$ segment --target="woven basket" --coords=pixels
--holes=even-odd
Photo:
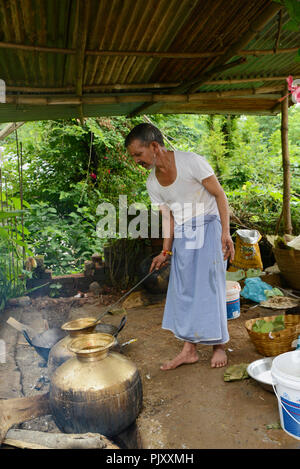
[[[300,250],[290,249],[285,249],[273,248],[273,251],[276,262],[283,276],[289,285],[296,290],[300,290]]]
[[[292,327],[298,325],[300,325],[300,314],[287,314],[286,312],[284,319],[285,325],[288,329],[288,327]]]
[[[249,320],[245,322],[245,326],[249,335],[250,339],[254,345],[258,352],[264,356],[274,356],[293,350],[291,345],[293,341],[297,338],[300,333],[300,323],[284,329],[280,331],[276,332],[266,333],[262,333],[254,332],[252,329],[253,324],[255,323],[257,319],[263,319],[266,321],[272,321],[279,315],[269,316],[271,317],[256,318]],[[286,319],[284,316],[284,320]]]

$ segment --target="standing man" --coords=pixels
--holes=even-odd
[[[227,365],[227,357],[224,346],[229,340],[227,325],[226,296],[226,261],[234,259],[234,247],[229,228],[229,208],[226,196],[211,167],[204,157],[191,152],[171,151],[166,149],[161,132],[153,125],[146,123],[135,126],[125,139],[125,146],[136,163],[151,171],[148,177],[146,185],[152,203],[158,205],[162,213],[163,234],[164,239],[162,252],[154,258],[150,270],[161,268],[171,258],[171,267],[162,328],[172,331],[177,338],[183,341],[182,351],[172,360],[161,366],[161,370],[169,370],[185,364],[198,362],[197,343],[211,345],[213,349],[211,367],[221,367]]]

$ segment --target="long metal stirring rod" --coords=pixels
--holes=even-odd
[[[142,283],[151,275],[156,271],[155,269],[151,272],[150,272],[141,280],[133,287],[127,292],[118,300],[113,304],[109,307],[110,309],[120,302],[123,299],[127,296]]]
[[[101,313],[95,321],[87,326],[76,330],[81,330],[94,325],[98,323],[98,322],[103,316],[109,312],[109,309],[111,309],[122,300],[127,296],[136,288],[143,282],[151,275],[157,270],[155,268],[152,272],[148,272],[148,274],[142,279],[133,287],[127,292],[119,299],[116,302],[109,306],[109,307],[105,312]]]

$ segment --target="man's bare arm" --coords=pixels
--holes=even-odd
[[[222,228],[222,248],[224,255],[224,260],[228,259],[232,261],[234,257],[234,245],[230,235],[230,224],[229,207],[226,195],[223,189],[215,175],[209,177],[202,180],[203,185],[211,194],[215,196],[217,205],[219,210]]]
[[[162,215],[162,232],[164,240],[163,243],[163,251],[171,251],[174,237],[174,219],[172,213],[169,208],[165,205],[160,205],[160,211]],[[154,258],[151,265],[150,270],[151,271],[155,269],[157,270],[164,266],[168,261],[170,256],[162,253]]]

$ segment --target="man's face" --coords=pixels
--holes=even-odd
[[[149,145],[148,147],[143,145],[143,144],[140,140],[136,139],[127,148],[129,153],[133,158],[136,164],[138,164],[142,166],[147,169],[152,169],[154,166],[155,158],[154,154],[155,155],[153,146],[154,142]]]

